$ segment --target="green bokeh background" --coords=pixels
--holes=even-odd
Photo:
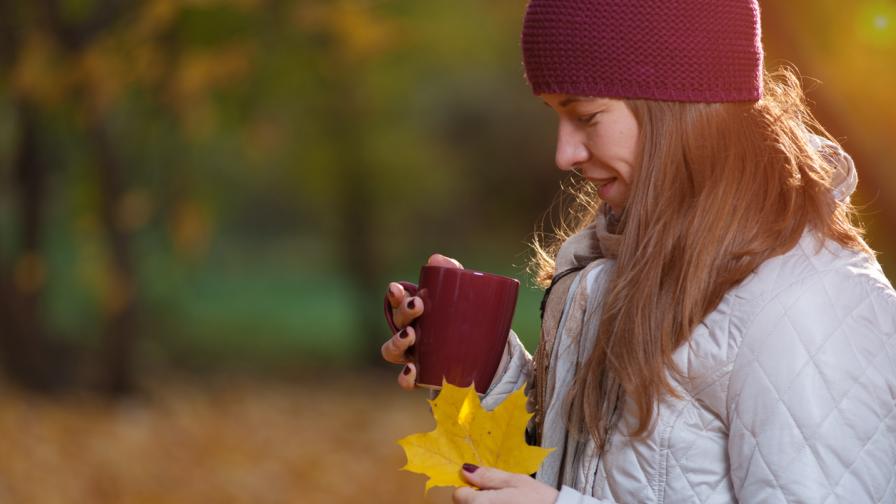
[[[104,198],[113,198],[131,251],[138,316],[134,370],[160,365],[199,371],[234,370],[268,373],[298,373],[323,367],[376,365],[378,344],[388,335],[380,318],[380,297],[390,279],[412,279],[432,251],[458,258],[468,267],[519,277],[524,285],[513,325],[531,350],[537,341],[540,292],[525,275],[527,243],[540,222],[558,222],[559,215],[544,216],[567,176],[553,168],[554,117],[528,92],[520,60],[518,34],[525,2],[297,1],[151,1],[120,4],[94,32],[86,29],[106,4],[95,0],[46,2],[57,10],[50,17],[30,2],[5,2],[6,34],[16,42],[5,51],[0,92],[0,247],[9,279],[23,268],[21,194],[15,165],[22,139],[21,112],[26,106],[37,132],[37,151],[46,171],[39,259],[40,320],[48,340],[63,342],[78,367],[90,368],[102,345],[101,332],[117,297],[105,225],[98,214]],[[798,2],[763,7],[768,68],[790,62],[802,70],[817,115],[854,156],[863,181],[856,199],[863,207],[870,240],[888,273],[893,274],[896,179],[890,135],[896,125],[893,6],[892,2]],[[96,123],[107,132],[122,182],[121,194],[105,195],[98,181],[98,157],[93,145]]]

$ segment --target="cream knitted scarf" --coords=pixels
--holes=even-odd
[[[540,442],[543,430],[544,414],[547,410],[548,402],[553,396],[554,386],[549,367],[553,345],[556,339],[558,327],[573,278],[576,272],[585,276],[600,258],[613,258],[617,257],[622,235],[616,234],[619,220],[605,203],[599,207],[594,220],[587,226],[567,239],[558,251],[555,261],[554,279],[545,294],[541,339],[535,354],[536,398],[535,402],[536,438]],[[579,288],[575,294],[565,330],[569,334],[578,334],[582,331],[588,306],[588,297],[585,288]]]

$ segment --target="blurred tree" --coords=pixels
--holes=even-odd
[[[377,270],[383,262],[374,232],[376,215],[370,211],[378,205],[376,195],[372,193],[378,185],[372,180],[377,172],[366,152],[366,138],[372,131],[365,128],[370,122],[372,104],[362,97],[363,89],[357,84],[395,43],[391,25],[377,15],[370,2],[339,1],[329,5],[314,5],[304,14],[315,19],[312,35],[330,41],[318,61],[323,85],[331,91],[324,93],[319,120],[324,137],[337,141],[328,175],[340,189],[332,194],[332,205],[336,218],[341,222],[334,246],[338,254],[341,269],[347,271],[358,287],[353,309],[358,314],[361,348],[361,353],[369,364],[378,365],[382,363],[378,350],[382,339],[382,322],[380,313],[368,309],[371,300],[381,297],[383,290]]]
[[[6,366],[20,381],[29,384],[42,384],[50,381],[44,331],[41,324],[39,296],[45,280],[42,267],[41,239],[45,232],[45,220],[47,168],[39,149],[38,111],[57,105],[56,100],[71,101],[73,106],[82,109],[99,179],[100,211],[112,258],[113,277],[118,287],[116,308],[109,314],[104,337],[101,388],[114,395],[129,392],[133,386],[132,365],[136,310],[134,268],[127,236],[117,224],[118,204],[123,194],[123,171],[107,132],[106,104],[96,99],[88,83],[78,82],[75,67],[83,52],[108,30],[138,7],[141,2],[110,0],[76,4],[50,0],[31,2],[12,2],[5,0],[1,10],[9,25],[3,31],[9,49],[3,60],[17,85],[14,90],[20,134],[16,157],[18,193],[21,200],[20,223],[22,238],[14,276],[18,281],[2,291],[9,301],[3,304],[14,310],[9,329],[4,331]],[[59,68],[50,70],[40,58],[50,58]]]
[[[28,97],[18,96],[14,101],[13,109],[18,125],[17,131],[18,141],[11,160],[14,165],[12,172],[19,213],[19,246],[12,258],[0,257],[0,342],[6,372],[18,383],[33,389],[46,390],[50,383],[43,350],[45,337],[40,314],[40,300],[45,280],[45,273],[41,245],[45,223],[43,210],[46,196],[46,165],[40,156],[38,144],[37,106]],[[0,71],[5,76],[16,63],[23,44],[22,33],[19,29],[20,11],[10,0],[3,0],[0,4],[0,38]]]

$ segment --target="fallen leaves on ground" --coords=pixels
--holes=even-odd
[[[449,490],[437,489],[421,500],[417,476],[395,469],[404,462],[403,452],[393,441],[430,418],[422,392],[406,393],[396,386],[391,372],[321,379],[278,380],[247,377],[167,378],[146,384],[146,394],[111,404],[95,397],[73,394],[55,398],[32,396],[0,382],[0,503],[42,504],[194,504],[199,503],[248,504],[392,502],[415,503],[450,503]]]

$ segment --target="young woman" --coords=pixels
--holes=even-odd
[[[531,429],[537,444],[555,449],[535,477],[466,465],[462,476],[481,490],[457,489],[455,502],[523,503],[706,502],[896,502],[896,295],[855,223],[850,196],[857,182],[852,160],[810,115],[797,79],[787,69],[769,74],[764,69],[756,0],[678,0],[658,3],[635,0],[531,0],[524,19],[522,46],[527,79],[535,94],[559,115],[556,162],[561,170],[576,170],[589,182],[579,198],[592,203],[573,208],[573,231],[555,244],[535,243],[534,270],[547,287],[541,341],[533,359],[512,333],[500,370],[482,402],[490,408],[524,383],[529,384],[534,419]],[[412,389],[416,370],[404,357],[415,336],[410,325],[383,344],[384,358],[405,365],[398,383]],[[397,324],[405,326],[426,309],[418,297],[409,298],[397,282],[388,286]],[[435,254],[428,262],[462,267],[457,261]]]

